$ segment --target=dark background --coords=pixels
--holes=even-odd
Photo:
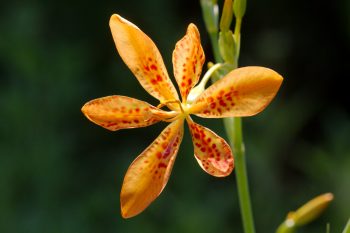
[[[144,100],[156,105],[157,101],[145,92],[117,54],[108,25],[110,14],[117,13],[136,24],[154,40],[162,54],[170,74],[172,75],[171,54],[175,44],[184,34],[188,23],[193,22],[199,27],[208,61],[212,60],[209,41],[204,26],[198,1],[174,0],[84,1],[80,0],[68,1],[14,1],[0,2],[0,233],[78,233],[100,232],[185,233],[242,232],[234,174],[224,179],[213,178],[202,171],[193,157],[191,140],[187,130],[168,185],[160,197],[142,214],[127,221],[120,217],[119,192],[126,169],[134,158],[147,147],[166,125],[162,123],[146,128],[110,132],[89,122],[80,112],[81,106],[90,99],[114,94],[125,95]],[[259,65],[273,68],[284,76],[285,80],[279,93],[271,105],[261,114],[244,120],[244,131],[253,208],[258,232],[273,232],[288,213],[318,194],[329,192],[335,193],[335,200],[321,218],[304,228],[299,232],[325,232],[326,224],[330,223],[332,232],[341,232],[350,214],[350,143],[349,85],[344,83],[349,80],[350,0],[324,1],[304,1],[280,0],[248,1],[247,13],[243,23],[240,65]],[[196,120],[225,138],[221,120]]]

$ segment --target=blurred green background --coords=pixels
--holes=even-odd
[[[198,1],[173,0],[103,1],[46,1],[42,0],[22,1],[13,0],[0,3],[0,159],[0,233],[55,233],[100,232],[185,233],[242,232],[234,175],[224,179],[213,178],[202,171],[193,157],[192,143],[187,130],[169,182],[162,194],[144,213],[126,221],[120,217],[119,193],[124,174],[132,160],[150,144],[166,125],[162,123],[146,128],[110,132],[89,122],[80,112],[81,106],[89,100],[107,95],[118,94],[146,100],[155,105],[157,101],[144,91],[117,54],[108,25],[111,13],[118,13],[136,24],[154,40],[162,54],[170,74],[172,73],[171,54],[175,44],[184,34],[188,24],[192,22],[199,26],[208,62],[213,59],[207,34],[205,30]],[[316,195],[326,192],[334,192],[335,200],[321,218],[304,228],[299,232],[325,232],[327,222],[331,223],[331,232],[340,232],[350,216],[350,105],[348,77],[350,46],[350,4],[349,0],[296,2],[291,0],[248,1],[247,13],[243,23],[240,65],[259,65],[273,68],[286,78],[276,99],[262,114],[244,120],[244,132],[253,205],[258,232],[273,232],[289,211],[293,210]],[[196,120],[225,137],[221,120]]]

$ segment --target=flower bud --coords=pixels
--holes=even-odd
[[[221,56],[225,62],[232,64],[234,64],[235,58],[235,43],[234,36],[231,30],[227,31],[221,31],[219,34],[219,42],[218,40],[219,45],[219,49]]]
[[[236,19],[242,19],[245,13],[246,7],[246,0],[234,0],[233,5],[233,11],[235,15]]]
[[[232,21],[233,15],[232,3],[232,0],[225,0],[222,15],[220,21],[220,30],[223,31],[227,31],[231,28],[230,27]]]
[[[331,193],[328,193],[318,196],[305,204],[297,210],[288,214],[287,219],[292,219],[298,227],[299,226],[304,225],[312,221],[322,214],[329,204],[333,199],[333,194]]]
[[[308,202],[302,206],[297,210],[293,212],[288,213],[286,220],[280,225],[276,232],[279,233],[293,233],[297,227],[305,225],[314,220],[319,216],[322,214],[329,204],[333,199],[333,194],[331,193],[327,193],[318,196]]]

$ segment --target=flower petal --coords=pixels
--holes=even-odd
[[[110,17],[110,27],[116,47],[120,55],[123,60],[139,81],[143,88],[153,96],[162,102],[169,100],[179,99],[175,88],[170,80],[160,53],[153,41],[136,26],[118,15],[115,14]]]
[[[194,24],[189,24],[186,34],[181,40],[177,42],[173,54],[173,63],[174,75],[179,86],[180,92],[182,97],[182,101],[185,102],[189,93],[193,86],[195,86],[199,79],[202,69],[203,64],[205,60],[205,56],[200,42],[200,36],[199,32],[197,28]]]
[[[213,176],[220,177],[228,176],[232,172],[234,165],[234,161],[232,153],[230,147],[224,139],[220,137],[210,130],[200,125],[195,123],[189,118],[187,119],[192,137],[194,148],[194,155],[202,169]]]
[[[262,67],[245,67],[234,70],[205,90],[193,103],[189,111],[192,113],[202,117],[210,118],[233,117],[241,117],[254,115],[262,111],[272,100],[276,94],[283,80],[282,76],[270,69]]]
[[[124,96],[119,96],[115,95],[96,99],[88,102],[82,107],[82,111],[88,119],[97,124],[107,129],[114,131],[121,129],[129,128],[144,127],[155,123],[163,119],[175,116],[170,112],[166,112],[155,107],[143,101],[128,97]]]
[[[129,167],[124,179],[121,194],[120,193],[122,217],[126,218],[130,218],[140,213],[152,203],[160,194],[167,183],[181,142],[183,135],[183,120],[178,120],[173,122],[162,131],[162,132],[150,146],[139,155]]]

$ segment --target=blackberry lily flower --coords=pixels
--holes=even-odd
[[[117,95],[100,98],[88,102],[82,107],[82,111],[89,120],[109,130],[115,131],[121,129],[141,127],[148,126],[160,121],[171,122],[161,133],[132,163],[128,169],[124,179],[120,196],[122,217],[127,218],[137,215],[150,205],[161,193],[168,181],[183,136],[184,126],[184,120],[188,123],[194,145],[194,156],[203,170],[211,175],[218,177],[228,176],[234,168],[234,160],[231,149],[226,141],[207,128],[196,123],[190,118],[191,114],[206,118],[241,117],[255,115],[264,109],[275,96],[282,82],[283,78],[273,70],[261,67],[247,67],[234,70],[205,90],[199,92],[193,87],[198,83],[205,57],[200,41],[200,37],[197,27],[193,24],[189,25],[186,34],[176,45],[172,56],[174,75],[180,91],[181,101],[177,92],[169,77],[161,56],[154,42],[136,26],[115,13],[110,20],[110,26],[116,47],[121,57],[146,91],[161,102],[157,107],[151,105],[146,102],[129,97]],[[167,106],[169,112],[160,108]]]

